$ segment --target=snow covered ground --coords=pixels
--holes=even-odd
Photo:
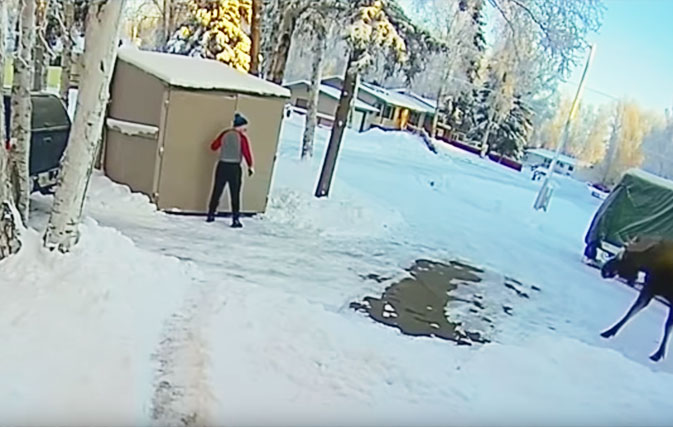
[[[30,232],[22,255],[0,265],[4,305],[0,313],[0,333],[10,341],[0,351],[0,391],[0,421],[7,424],[107,420],[116,424],[207,423],[219,425],[494,425],[671,425],[670,400],[673,390],[673,362],[651,363],[647,357],[657,346],[666,311],[658,302],[639,315],[612,341],[603,341],[597,334],[620,317],[635,297],[633,289],[600,279],[598,271],[581,264],[582,238],[599,203],[580,182],[561,178],[548,213],[535,212],[531,207],[538,187],[527,176],[446,146],[435,156],[414,136],[391,132],[347,133],[331,198],[317,201],[312,195],[328,132],[319,129],[316,157],[310,162],[298,162],[302,120],[296,117],[285,121],[269,211],[264,216],[246,221],[243,230],[230,230],[226,219],[209,225],[198,218],[173,216],[155,212],[145,199],[96,175],[90,190],[83,241],[74,254],[61,258],[41,251],[37,234]],[[349,303],[380,294],[387,285],[359,277],[371,273],[399,278],[418,257],[444,261],[460,259],[540,288],[540,292],[515,307],[514,316],[498,315],[492,344],[462,347],[437,339],[408,337],[349,308]],[[33,203],[33,228],[42,230],[51,200],[38,196]]]

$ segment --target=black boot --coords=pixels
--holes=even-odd
[[[215,215],[213,214],[208,214],[207,217],[206,222],[211,223],[212,221],[213,223],[215,219]]]
[[[238,216],[236,215],[237,216],[233,216],[231,228],[241,228],[243,227],[240,221]]]

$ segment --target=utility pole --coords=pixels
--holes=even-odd
[[[564,128],[561,141],[558,145],[554,156],[549,166],[548,173],[536,198],[533,209],[546,211],[550,202],[553,189],[551,183],[556,165],[560,155],[569,138],[571,123],[578,109],[579,103],[584,87],[587,74],[595,53],[595,45],[591,45],[590,50],[580,82],[567,119]]]

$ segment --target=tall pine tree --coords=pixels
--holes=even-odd
[[[466,134],[476,126],[474,112],[479,94],[475,88],[479,85],[483,60],[486,49],[484,9],[484,0],[475,0],[465,3],[465,7],[470,11],[472,30],[472,49],[465,50],[464,57],[459,59],[465,62],[466,68],[464,74],[467,82],[456,96],[447,98],[444,107],[440,113],[446,123],[454,133]]]
[[[168,52],[186,55],[215,59],[245,72],[249,71],[251,58],[250,59],[251,40],[249,35],[252,11],[252,0],[191,0],[189,5],[190,15],[188,21],[181,26],[169,42],[167,48]]]
[[[490,135],[488,143],[489,147],[495,152],[502,156],[509,157],[518,160],[522,155],[529,136],[532,130],[532,112],[521,100],[521,96],[515,96],[512,108],[499,127]]]

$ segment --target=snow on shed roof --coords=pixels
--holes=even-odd
[[[673,181],[664,178],[645,171],[641,169],[629,169],[626,173],[630,175],[635,176],[642,179],[659,186],[667,188],[673,190]]]
[[[320,92],[336,100],[340,100],[341,95],[341,91],[331,86],[324,84],[320,84]],[[362,110],[372,112],[379,112],[379,110],[373,106],[359,99],[355,99],[355,109]],[[294,86],[301,85],[310,86],[310,82],[306,80],[300,80],[291,82],[284,85],[285,87],[290,88]]]
[[[135,66],[172,86],[190,89],[207,90],[224,90],[250,94],[290,98],[289,90],[270,82],[248,74],[243,73],[229,66],[214,60],[159,52],[143,51],[133,47],[123,47],[118,50],[118,58],[123,61]]]

